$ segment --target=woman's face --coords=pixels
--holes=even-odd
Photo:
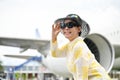
[[[69,28],[69,24],[71,24],[73,23],[71,22],[75,23],[73,21],[69,20],[65,20],[64,24],[65,23],[66,24],[67,22],[68,25],[65,26],[67,27],[61,28],[61,31],[65,37],[71,41],[78,37],[79,35],[79,33],[81,29],[80,27],[74,26]]]

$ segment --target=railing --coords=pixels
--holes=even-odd
[[[109,74],[110,76],[113,80],[120,80],[120,71],[112,70],[112,72],[111,70]]]

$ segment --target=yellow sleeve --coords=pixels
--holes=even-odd
[[[51,40],[51,55],[54,57],[65,57],[66,55],[67,48],[67,44],[63,46],[60,48],[59,49],[57,41],[53,42]]]

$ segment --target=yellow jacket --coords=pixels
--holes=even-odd
[[[74,78],[74,80],[111,80],[109,76],[105,70],[97,61],[94,56],[91,52],[87,46],[84,42],[82,38],[80,37],[77,38],[71,42],[70,42],[62,47],[60,48],[58,48],[58,46],[57,41],[53,42],[51,42],[51,53],[53,57],[67,57],[67,65],[68,69],[72,74]]]

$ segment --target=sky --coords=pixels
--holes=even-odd
[[[120,18],[120,1],[118,0],[78,0],[0,0],[0,36],[19,37],[32,38],[36,38],[35,31],[37,29],[38,29],[40,33],[40,37],[44,39],[50,39],[51,37],[51,27],[54,22],[57,18],[65,17],[68,14],[73,13],[77,14],[83,19],[89,23],[90,27],[94,27],[95,28],[90,30],[93,32],[96,32],[100,30],[105,31],[108,27],[110,32],[111,31],[115,28],[111,28],[114,26],[119,28],[120,22],[119,24]]]
[[[90,32],[106,32],[108,33],[113,31],[116,29],[120,29],[120,4],[120,0],[0,0],[0,36],[12,37],[27,38],[37,38],[35,31],[36,29],[38,30],[40,34],[40,38],[45,39],[50,39],[51,37],[51,29],[52,25],[56,19],[63,17],[64,17],[69,14],[73,13],[77,14],[90,25],[91,29],[92,28]],[[4,51],[4,47],[0,47],[0,50]]]

